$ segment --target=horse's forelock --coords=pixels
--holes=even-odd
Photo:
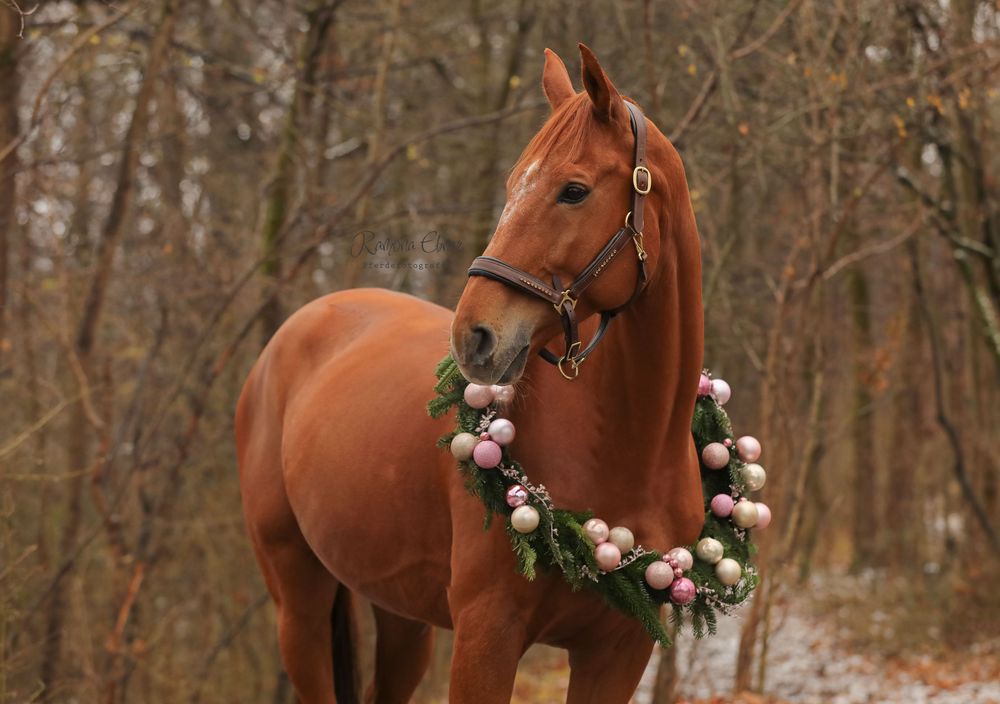
[[[601,124],[593,113],[592,104],[586,93],[579,93],[555,110],[536,135],[531,140],[512,169],[512,173],[517,173],[533,162],[543,163],[550,154],[558,154],[560,161],[574,162],[579,160]]]

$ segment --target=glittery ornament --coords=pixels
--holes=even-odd
[[[514,400],[513,399],[515,394],[513,386],[507,386],[493,385],[492,389],[494,396],[496,402],[500,404],[507,404]]]
[[[718,494],[711,499],[710,508],[714,515],[721,518],[725,518],[731,515],[735,503],[731,496],[727,494]]]
[[[742,573],[742,569],[740,565],[736,560],[729,558],[724,558],[715,565],[715,575],[724,586],[733,586],[740,580]]]
[[[497,418],[490,423],[487,431],[493,441],[502,446],[507,446],[514,440],[515,434],[515,429],[513,423],[507,419],[503,418]]]
[[[721,542],[711,537],[707,537],[700,540],[696,546],[696,553],[698,558],[710,564],[714,564],[721,560],[724,552],[724,548]]]
[[[758,518],[753,528],[760,529],[764,529],[770,524],[772,517],[770,508],[765,504],[761,502],[755,502],[758,512]]]
[[[611,571],[621,563],[621,551],[612,542],[603,542],[595,547],[595,559],[600,569],[604,571]]]
[[[665,589],[673,582],[674,577],[672,568],[667,564],[661,561],[653,561],[646,569],[644,575],[645,580],[652,589],[660,590]]]
[[[635,544],[635,539],[632,531],[625,527],[618,526],[611,529],[608,540],[616,546],[624,554],[632,550]]]
[[[712,380],[705,373],[700,375],[698,390],[698,396],[706,396],[710,394],[712,389]]]
[[[736,440],[736,446],[738,455],[742,461],[749,463],[756,462],[760,457],[762,450],[760,442],[755,438],[751,436],[742,436]]]
[[[753,502],[745,501],[739,501],[735,506],[732,513],[731,518],[734,524],[741,528],[747,529],[753,527],[759,518],[757,506]]]
[[[715,398],[719,405],[725,405],[731,397],[731,389],[728,383],[721,379],[713,379],[711,383],[711,393]]]
[[[741,476],[746,485],[749,490],[754,491],[761,489],[764,485],[766,481],[766,473],[762,466],[753,462],[743,467],[740,471]]]
[[[702,451],[702,462],[710,469],[722,469],[726,467],[730,460],[729,450],[721,443],[714,442],[706,445]]]
[[[685,570],[691,569],[694,563],[692,554],[685,548],[681,547],[675,547],[669,551],[668,556],[676,560],[678,569]]]
[[[473,383],[469,383],[464,390],[464,401],[471,407],[475,409],[482,409],[487,407],[494,399],[494,394],[492,386],[487,386]]]
[[[679,605],[684,605],[693,601],[696,595],[696,588],[694,583],[689,579],[684,577],[675,580],[670,587],[670,597],[673,602]]]
[[[536,529],[540,521],[540,516],[538,512],[533,506],[523,505],[514,510],[511,516],[511,524],[514,530],[522,534],[530,533]]]
[[[607,523],[600,519],[596,518],[592,518],[585,522],[583,526],[583,531],[592,542],[596,545],[602,544],[607,541],[610,533]]]
[[[475,447],[479,441],[475,436],[470,433],[465,432],[456,434],[452,440],[450,446],[450,451],[457,460],[461,461],[465,461],[471,458]]]
[[[495,442],[491,440],[486,440],[478,442],[473,451],[473,459],[478,466],[484,469],[492,469],[501,463],[502,451],[499,445]]]
[[[522,506],[527,502],[529,494],[526,488],[518,483],[508,488],[506,492],[506,502],[509,507],[516,508]]]

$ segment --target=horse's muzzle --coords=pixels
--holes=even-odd
[[[463,374],[469,381],[482,384],[509,384],[519,379],[525,368],[529,352],[529,339],[519,333],[504,341],[491,326],[485,323],[480,323],[461,331],[453,331],[451,343],[452,353]]]

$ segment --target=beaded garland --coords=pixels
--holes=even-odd
[[[436,397],[427,404],[430,415],[437,418],[457,406],[456,429],[438,440],[438,446],[452,450],[470,493],[482,501],[486,509],[484,528],[489,528],[495,515],[503,519],[522,574],[529,580],[536,576],[536,564],[559,571],[574,590],[585,587],[598,591],[610,605],[639,620],[653,639],[668,647],[672,643],[659,616],[661,604],[670,603],[678,626],[687,615],[696,637],[715,633],[717,616],[746,601],[760,581],[751,559],[756,550],[750,538],[750,528],[764,529],[771,521],[771,511],[765,504],[749,500],[746,494],[763,486],[767,474],[757,462],[761,453],[760,443],[752,436],[734,437],[729,420],[722,406],[732,394],[727,382],[702,373],[691,429],[701,461],[701,474],[706,516],[700,538],[694,545],[674,547],[662,553],[638,545],[629,527],[611,527],[588,511],[557,509],[544,485],[534,485],[509,452],[516,432],[513,424],[499,414],[515,395],[512,387],[469,384],[450,355],[437,365]]]

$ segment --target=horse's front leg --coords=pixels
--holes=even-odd
[[[647,666],[654,643],[638,622],[618,614],[612,614],[607,620],[616,622],[607,628],[595,629],[589,640],[569,648],[569,658],[571,673],[566,704],[627,704],[635,691]]]
[[[452,598],[452,611],[454,627],[454,637],[449,690],[449,701],[454,704],[507,704],[511,699],[518,663],[527,646],[525,629],[509,596],[498,589],[490,589],[481,593],[467,603]]]

